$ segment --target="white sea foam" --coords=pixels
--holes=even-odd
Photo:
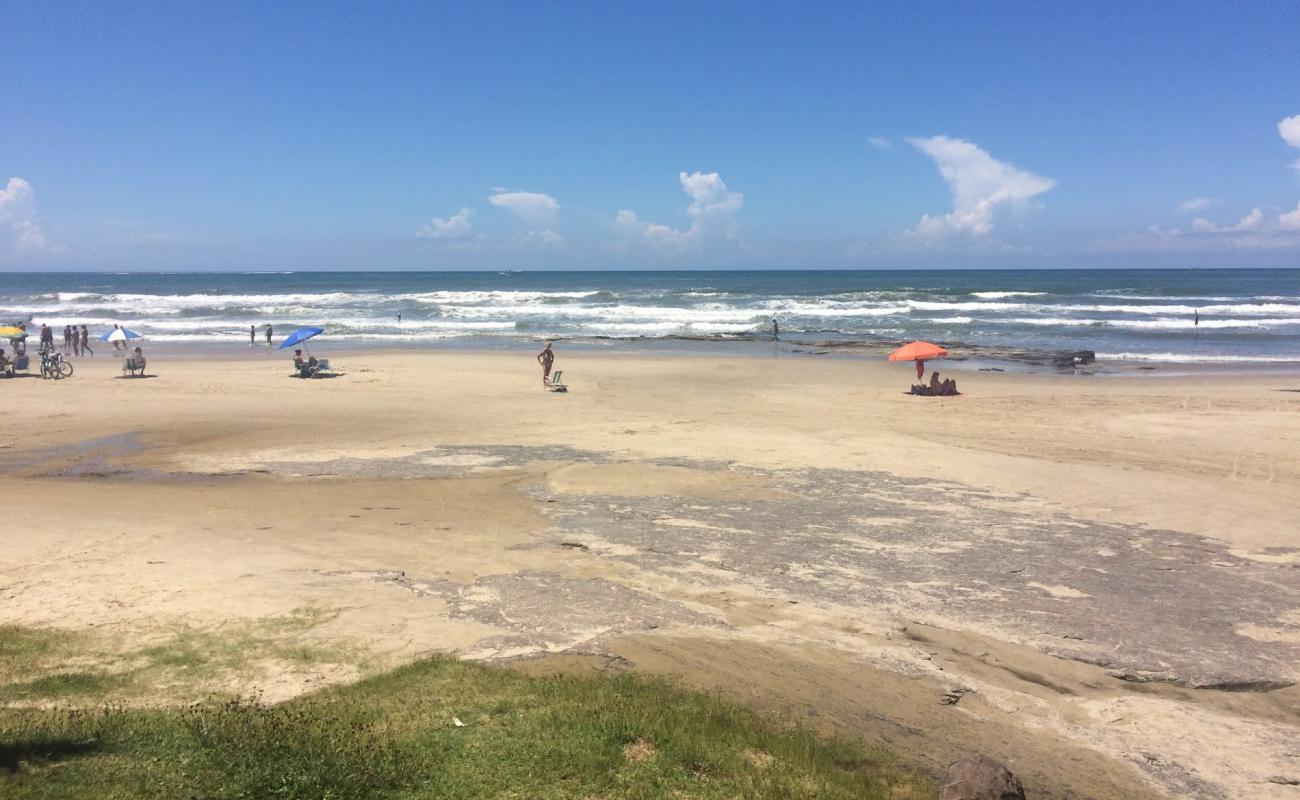
[[[394,302],[413,302],[438,305],[486,305],[510,303],[514,304],[561,299],[582,299],[601,294],[601,290],[564,292],[526,291],[503,290],[499,291],[440,291],[391,295],[384,299]]]
[[[246,342],[249,323],[256,324],[259,343],[265,322],[273,322],[279,336],[301,325],[322,325],[336,341],[414,343],[480,337],[495,339],[548,336],[629,338],[767,332],[774,317],[789,336],[925,338],[948,331],[971,343],[1082,346],[1127,353],[1147,346],[1176,350],[1196,332],[1209,354],[1248,351],[1286,353],[1300,349],[1300,338],[1300,297],[1288,283],[1262,284],[1278,294],[1234,295],[1206,291],[1201,295],[1169,296],[1153,291],[1084,292],[993,290],[964,293],[932,286],[855,290],[849,277],[839,291],[821,282],[821,294],[805,294],[802,281],[789,282],[785,295],[744,282],[702,279],[690,286],[609,278],[607,290],[595,279],[583,288],[568,289],[563,282],[528,282],[543,289],[486,288],[511,282],[462,284],[481,288],[418,291],[439,283],[380,281],[399,290],[387,293],[359,281],[304,280],[296,290],[266,291],[264,281],[219,279],[175,282],[164,276],[153,282],[104,280],[102,291],[29,291],[0,295],[0,323],[30,318],[58,329],[67,324],[87,324],[96,335],[120,322],[158,342]],[[140,291],[141,286],[157,286],[158,292]],[[1189,360],[1211,361],[1204,353]]]
[[[1198,325],[1193,325],[1193,320],[1185,318],[1164,318],[1137,320],[1060,317],[1014,317],[982,320],[991,324],[1008,324],[1047,327],[1103,327],[1133,329],[1161,329],[1193,331],[1197,327],[1202,329],[1265,328],[1291,326],[1300,327],[1300,318],[1254,319],[1202,319]]]
[[[1197,353],[1182,353],[1162,352],[1158,353],[1124,352],[1107,353],[1099,352],[1095,356],[1100,360],[1123,360],[1177,363],[1201,363],[1205,362],[1222,363],[1300,363],[1300,356],[1232,355]]]

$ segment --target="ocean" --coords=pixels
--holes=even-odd
[[[1094,350],[1099,358],[1182,363],[1300,363],[1300,269],[1117,270],[1053,270],[845,271],[649,271],[129,273],[8,273],[0,284],[0,325],[20,321],[54,326],[57,340],[66,324],[85,324],[97,334],[119,323],[170,349],[248,344],[249,325],[273,324],[278,338],[301,324],[325,327],[329,342],[350,346],[510,347],[550,338],[593,344],[740,342],[767,338],[776,319],[783,339],[830,342],[920,339],[1010,348]]]

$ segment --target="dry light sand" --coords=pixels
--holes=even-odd
[[[303,665],[263,661],[221,677],[221,686],[171,688],[173,692],[259,687],[274,699],[442,650],[534,671],[631,669],[672,675],[839,734],[883,742],[930,769],[977,750],[1011,763],[1036,797],[1300,798],[1296,675],[1300,670],[1300,376],[1117,377],[957,373],[964,397],[907,397],[911,368],[861,359],[672,357],[559,352],[570,393],[544,393],[529,354],[355,353],[335,358],[341,377],[299,382],[282,357],[151,361],[149,379],[122,380],[114,358],[82,359],[70,381],[0,380],[8,420],[0,436],[0,488],[9,510],[0,557],[0,623],[89,631],[124,651],[186,631],[219,631],[312,608],[314,621],[291,632],[307,643],[337,645],[337,659]]]

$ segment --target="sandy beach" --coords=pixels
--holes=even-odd
[[[78,359],[71,380],[0,380],[9,415],[0,437],[0,487],[11,511],[0,559],[0,623],[80,632],[89,644],[84,658],[115,669],[141,648],[184,632],[207,636],[258,629],[278,647],[232,664],[203,683],[163,681],[139,703],[187,701],[200,691],[253,691],[281,699],[440,651],[532,671],[638,671],[672,675],[827,731],[885,744],[930,770],[975,751],[1009,763],[1035,797],[1299,798],[1300,658],[1300,376],[1280,374],[1116,377],[956,371],[963,397],[908,397],[912,368],[875,360],[560,352],[569,393],[545,393],[530,354],[353,351],[334,359],[338,378],[296,381],[283,355],[151,360],[147,379],[121,379],[115,358]],[[286,640],[327,656],[286,658]]]

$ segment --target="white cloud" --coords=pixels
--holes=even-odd
[[[527,249],[548,250],[562,249],[567,244],[564,236],[550,229],[531,230],[519,239],[520,245]]]
[[[29,182],[19,177],[11,177],[0,191],[0,249],[11,249],[17,252],[28,252],[45,249],[47,245],[46,237],[36,219],[35,194]]]
[[[534,229],[546,229],[553,226],[561,206],[554,198],[544,193],[521,191],[499,191],[488,198],[491,204],[509,210]]]
[[[1036,175],[995,159],[975,144],[945,136],[935,136],[928,138],[908,138],[908,142],[934,160],[953,195],[954,207],[952,212],[941,216],[924,215],[912,232],[924,236],[939,236],[954,232],[983,236],[992,231],[998,210],[1024,204],[1055,186],[1056,180]]]
[[[1298,202],[1295,210],[1283,213],[1279,215],[1277,223],[1279,229],[1287,231],[1300,231],[1300,202]]]
[[[21,251],[43,249],[48,245],[43,232],[36,223],[30,220],[22,220],[14,226],[16,234],[16,248]]]
[[[688,229],[678,229],[664,224],[642,221],[632,210],[620,210],[616,217],[616,223],[621,229],[663,249],[694,249],[710,238],[723,237],[736,240],[738,233],[738,213],[743,204],[743,194],[729,189],[718,173],[686,172],[679,172],[679,180],[683,190],[692,200],[686,211],[693,221]]]
[[[877,136],[872,136],[868,138],[869,144],[878,149],[888,149],[893,145],[889,138]]]
[[[1296,148],[1300,148],[1300,115],[1296,115],[1282,120],[1277,125],[1280,136],[1289,145]]]
[[[1263,212],[1258,208],[1254,208],[1231,229],[1236,232],[1257,230],[1261,227],[1264,219]]]
[[[1187,213],[1203,210],[1219,203],[1216,199],[1205,197],[1198,197],[1187,200],[1179,204],[1179,211]]]
[[[11,177],[4,189],[0,189],[0,223],[7,222],[12,219],[22,218],[31,213],[34,203],[34,192],[29,184],[25,179],[18,177]]]
[[[1205,233],[1239,233],[1256,231],[1262,228],[1265,216],[1260,208],[1254,208],[1234,225],[1221,227],[1204,218],[1198,218],[1193,221],[1192,226],[1195,231]]]
[[[470,238],[473,234],[471,219],[473,211],[466,207],[462,207],[456,214],[446,219],[433,218],[428,225],[421,226],[416,233],[416,237],[423,238],[453,240],[462,240]]]
[[[1289,145],[1296,148],[1300,148],[1300,115],[1296,115],[1284,119],[1279,122],[1277,127],[1281,138]],[[1300,171],[1300,159],[1297,159],[1292,166],[1298,171]]]

